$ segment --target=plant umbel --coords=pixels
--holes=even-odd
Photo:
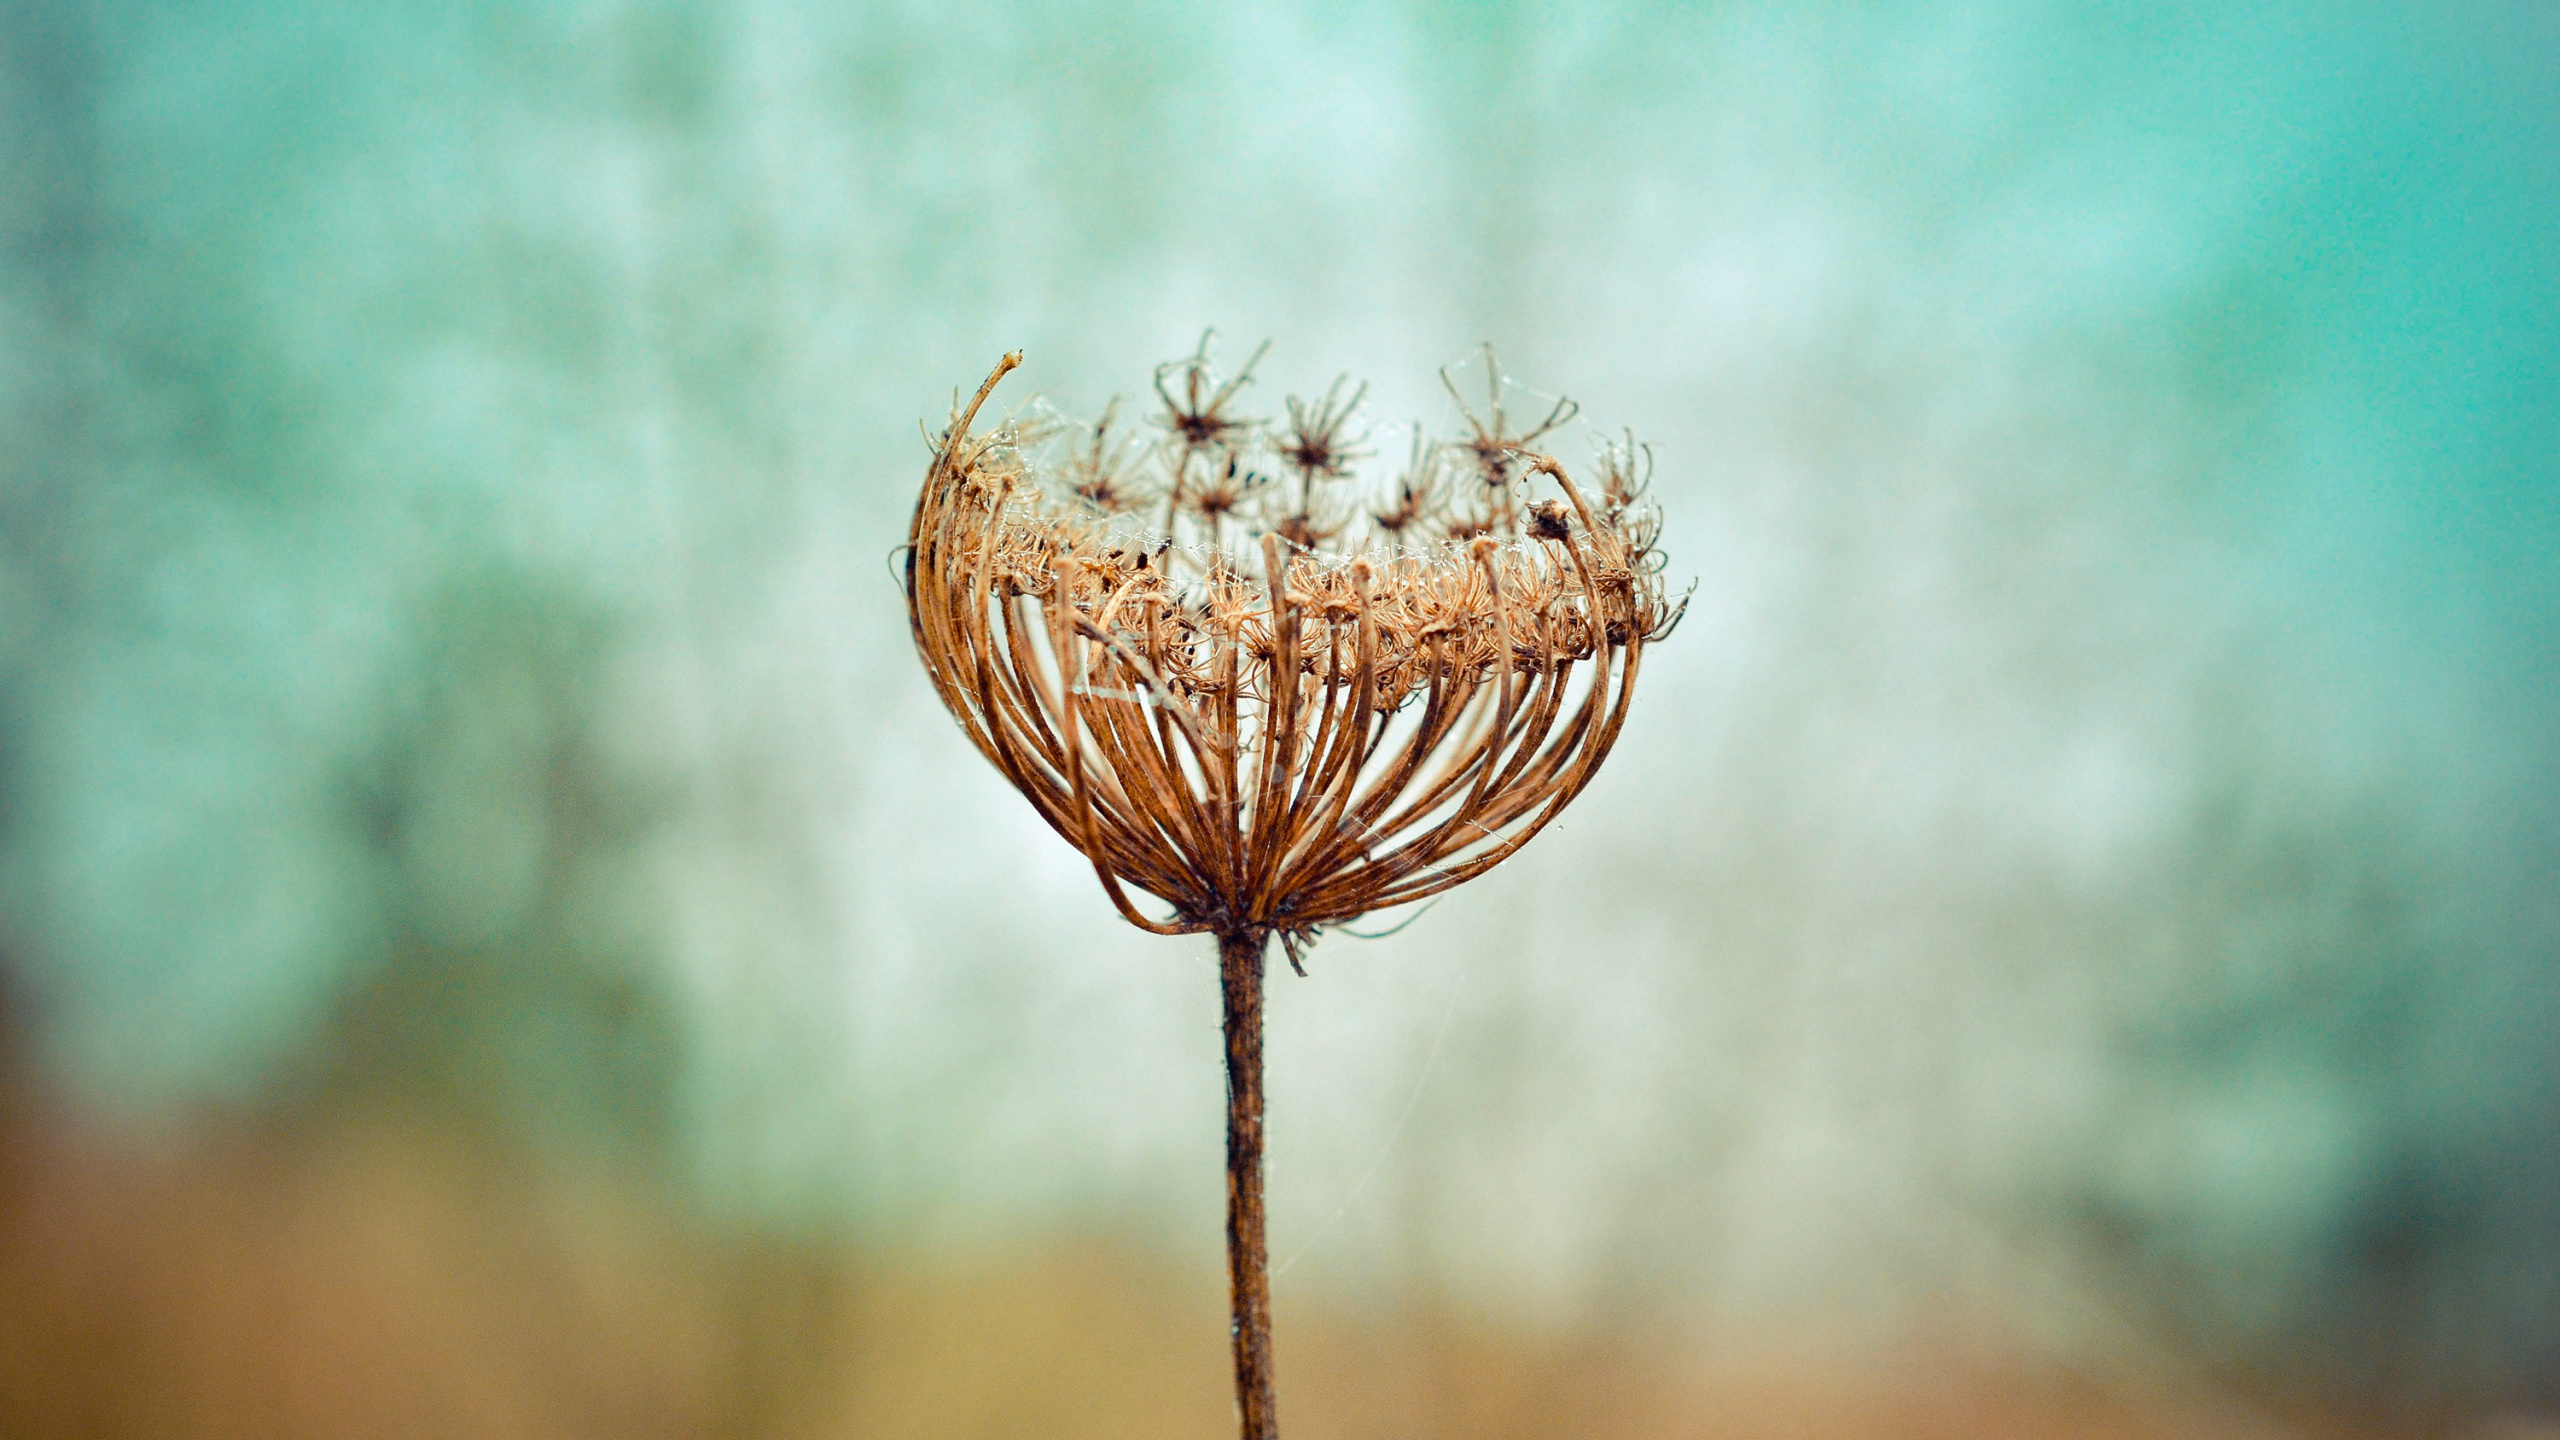
[[[1158,935],[1213,933],[1219,945],[1228,1084],[1228,1234],[1237,1386],[1245,1440],[1275,1437],[1262,1195],[1262,986],[1267,941],[1278,934],[1294,969],[1319,929],[1432,897],[1501,863],[1587,786],[1622,729],[1644,646],[1669,634],[1684,606],[1665,599],[1641,447],[1605,446],[1590,496],[1548,455],[1523,448],[1574,413],[1562,400],[1526,435],[1506,433],[1501,380],[1486,352],[1491,403],[1464,440],[1424,446],[1384,496],[1365,504],[1350,463],[1368,454],[1351,424],[1365,387],[1288,403],[1289,421],[1275,426],[1233,412],[1262,350],[1233,378],[1214,373],[1205,336],[1197,353],[1157,370],[1161,439],[1138,454],[1111,439],[1109,411],[1080,445],[1038,415],[973,433],[978,411],[1021,355],[1007,354],[938,437],[911,525],[905,585],[917,651],[943,700],[977,747],[1093,865],[1107,897],[1128,922]],[[1133,891],[1171,907],[1153,919]],[[1558,493],[1529,501],[1539,480]]]

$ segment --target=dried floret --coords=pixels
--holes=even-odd
[[[1370,511],[1370,520],[1391,545],[1401,544],[1408,531],[1415,531],[1442,499],[1443,448],[1427,442],[1421,425],[1415,425],[1410,457],[1384,504]]]
[[[1470,407],[1446,367],[1439,372],[1442,383],[1470,427],[1471,434],[1455,444],[1465,452],[1483,489],[1481,522],[1477,532],[1509,537],[1516,534],[1513,485],[1522,472],[1521,458],[1533,444],[1571,420],[1579,412],[1577,403],[1558,396],[1544,418],[1525,432],[1511,434],[1503,402],[1505,380],[1492,346],[1488,342],[1482,348],[1488,390],[1487,411],[1481,417]]]
[[[1266,340],[1234,376],[1220,380],[1208,358],[1214,331],[1205,331],[1193,356],[1156,367],[1154,385],[1165,408],[1158,421],[1176,437],[1187,454],[1232,447],[1237,437],[1258,423],[1229,414],[1228,408],[1270,347]],[[1180,396],[1167,387],[1168,377],[1180,376]]]
[[[1069,491],[1095,511],[1107,515],[1128,513],[1144,507],[1154,498],[1149,487],[1138,479],[1141,447],[1123,435],[1113,434],[1119,403],[1115,397],[1090,428],[1088,441],[1070,454],[1061,469]]]

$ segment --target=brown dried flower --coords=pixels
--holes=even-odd
[[[1586,785],[1618,734],[1643,646],[1676,619],[1649,564],[1651,527],[1630,533],[1622,469],[1610,468],[1612,503],[1595,510],[1551,457],[1514,456],[1523,474],[1550,476],[1564,494],[1533,507],[1526,538],[1481,535],[1462,547],[1404,544],[1389,555],[1344,519],[1278,544],[1278,523],[1227,540],[1261,481],[1243,462],[1239,421],[1222,432],[1231,453],[1187,488],[1173,534],[1137,535],[1062,500],[1091,489],[1093,469],[1026,455],[1013,429],[969,433],[984,391],[942,437],[914,517],[911,619],[927,671],[973,741],[1094,864],[1107,893],[1128,920],[1156,933],[1305,932],[1432,896],[1506,859]],[[1149,919],[1128,895],[1133,886],[1171,904],[1170,918]],[[1519,658],[1513,634],[1550,636],[1554,650]],[[1142,568],[1117,559],[1141,550],[1163,557]],[[1409,485],[1402,508],[1427,504]]]
[[[1267,1289],[1262,1260],[1260,1018],[1264,946],[1277,933],[1294,967],[1318,929],[1432,897],[1508,859],[1588,785],[1622,729],[1644,647],[1668,634],[1684,606],[1665,601],[1635,445],[1604,452],[1596,509],[1553,458],[1521,448],[1572,416],[1566,400],[1524,434],[1508,433],[1497,373],[1486,418],[1461,405],[1475,434],[1456,444],[1484,483],[1455,512],[1433,449],[1420,443],[1389,504],[1374,511],[1323,497],[1360,453],[1343,431],[1364,390],[1289,404],[1290,423],[1275,435],[1228,409],[1265,345],[1234,379],[1216,380],[1202,347],[1156,373],[1168,442],[1145,459],[1163,474],[1139,479],[1106,449],[1107,412],[1085,451],[1056,458],[1022,425],[972,433],[977,413],[1020,354],[1007,355],[938,438],[912,521],[906,589],[913,635],[931,681],[974,744],[1093,865],[1106,895],[1127,921],[1153,933],[1218,935],[1228,1036],[1230,1235],[1238,1382],[1248,1440],[1271,1435]],[[1272,514],[1255,455],[1273,456],[1299,483]],[[1524,534],[1513,491],[1543,476],[1560,494],[1528,506]],[[1168,496],[1152,532],[1122,497]],[[1141,894],[1171,907],[1161,919],[1141,908]]]

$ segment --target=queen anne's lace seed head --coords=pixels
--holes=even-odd
[[[1667,602],[1659,580],[1658,513],[1644,497],[1651,456],[1631,440],[1602,449],[1597,497],[1586,496],[1552,457],[1525,448],[1574,414],[1561,400],[1529,431],[1510,434],[1498,372],[1483,415],[1460,401],[1472,433],[1442,446],[1423,443],[1382,495],[1362,498],[1350,466],[1368,453],[1352,423],[1366,387],[1287,401],[1288,422],[1274,427],[1235,412],[1262,349],[1232,378],[1214,372],[1206,336],[1193,356],[1157,370],[1160,440],[1141,450],[1114,433],[1112,409],[1080,437],[1033,416],[972,433],[980,406],[1020,357],[1008,354],[938,438],[911,527],[906,590],[917,648],[942,698],[976,745],[1091,862],[1120,913],[1151,932],[1298,935],[1438,893],[1500,863],[1587,785],[1622,727],[1644,645],[1668,635],[1686,604]],[[1127,893],[1134,887],[1172,904],[1170,920],[1149,919]]]

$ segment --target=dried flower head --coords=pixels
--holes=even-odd
[[[1123,917],[1154,933],[1276,933],[1292,937],[1437,894],[1507,859],[1587,785],[1621,728],[1644,645],[1666,633],[1680,612],[1661,592],[1651,524],[1634,524],[1633,446],[1604,458],[1602,504],[1593,505],[1552,457],[1515,448],[1563,423],[1570,401],[1519,437],[1506,433],[1499,389],[1461,451],[1513,483],[1548,479],[1559,493],[1484,524],[1418,457],[1383,510],[1332,497],[1356,454],[1343,429],[1362,392],[1336,385],[1274,432],[1226,413],[1242,377],[1216,383],[1200,352],[1159,372],[1170,441],[1147,460],[1164,474],[1137,482],[1101,461],[1108,416],[1084,451],[1052,456],[1010,424],[977,436],[970,427],[1010,356],[940,438],[911,527],[910,612],[919,651],[942,697],[977,746],[1093,864]],[[1109,498],[1140,488],[1170,497],[1161,528],[1141,531]],[[1263,503],[1265,455],[1292,473],[1276,507]],[[1132,890],[1167,901],[1169,917],[1144,914]]]
[[[1644,645],[1667,635],[1683,611],[1661,593],[1657,515],[1641,498],[1651,458],[1632,443],[1603,451],[1596,509],[1552,457],[1525,449],[1574,413],[1562,399],[1528,432],[1510,433],[1496,372],[1485,418],[1458,401],[1474,435],[1449,445],[1414,442],[1412,459],[1383,505],[1363,507],[1349,478],[1361,438],[1348,430],[1366,387],[1288,402],[1288,424],[1274,431],[1229,409],[1268,343],[1231,379],[1213,374],[1206,335],[1192,357],[1156,371],[1164,441],[1142,457],[1111,447],[1108,409],[1085,444],[1054,455],[1059,427],[1034,418],[974,434],[975,417],[1020,353],[1007,354],[937,438],[910,529],[905,588],[915,643],[934,685],[971,740],[1092,863],[1110,901],[1130,923],[1159,934],[1214,932],[1219,940],[1228,1087],[1228,1230],[1236,1385],[1244,1440],[1276,1437],[1262,1197],[1262,980],[1267,938],[1279,934],[1292,962],[1319,928],[1433,896],[1491,868],[1519,849],[1588,784],[1623,726]],[[1560,494],[1519,504],[1532,477],[1550,479]],[[1163,920],[1142,912],[1133,889],[1172,906]],[[1464,456],[1473,482],[1448,482],[1449,456]],[[1264,460],[1295,481],[1273,485]]]

